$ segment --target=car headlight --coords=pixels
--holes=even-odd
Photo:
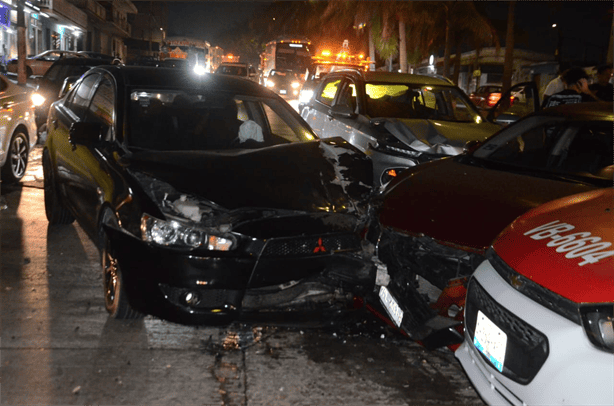
[[[312,98],[314,93],[313,90],[303,90],[300,92],[299,101],[301,103],[308,103]]]
[[[167,247],[200,248],[204,248],[213,251],[228,251],[234,248],[235,241],[231,235],[220,236],[211,234],[203,230],[196,228],[191,225],[175,220],[164,220],[156,218],[147,214],[143,214],[141,218],[141,236],[144,241]]]
[[[34,106],[37,107],[42,106],[45,102],[45,97],[43,96],[39,93],[35,93],[31,95],[31,100]]]
[[[596,346],[601,349],[614,354],[614,328],[613,324],[614,320],[614,304],[607,304],[609,305],[597,306],[581,307],[582,320],[585,331],[590,341]]]
[[[300,83],[295,81],[291,83],[291,87],[294,89],[298,89],[300,87]]]
[[[207,72],[206,71],[205,67],[197,64],[194,68],[193,71],[196,75],[203,75]]]
[[[420,157],[423,153],[409,149],[401,147],[393,146],[386,143],[379,142],[372,148],[375,150],[380,152],[401,154],[416,158]],[[401,145],[400,143],[396,145]]]
[[[265,82],[266,87],[271,87],[271,88],[275,86],[274,82],[268,79]]]

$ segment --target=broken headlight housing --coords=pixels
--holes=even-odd
[[[234,248],[236,244],[236,240],[231,234],[219,235],[215,235],[196,227],[192,224],[177,220],[165,220],[159,219],[147,214],[143,214],[141,218],[141,236],[144,241],[158,245],[167,247],[188,248],[192,249],[201,248],[213,251],[228,251]]]

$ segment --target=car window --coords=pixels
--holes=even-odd
[[[58,78],[62,76],[61,73],[63,67],[64,69],[64,66],[63,66],[55,64],[49,68],[45,74],[46,79],[52,82],[54,82],[59,79]]]
[[[321,89],[322,89],[316,97],[318,101],[330,107],[332,104],[342,79],[332,79],[325,80]]]
[[[111,128],[113,126],[114,118],[114,111],[115,97],[113,83],[107,78],[103,78],[100,84],[97,88],[95,92],[85,118],[85,121],[90,122],[95,122],[103,124]]]
[[[72,93],[71,96],[67,101],[67,105],[77,116],[82,117],[86,111],[89,105],[90,99],[89,97],[91,92],[92,88],[99,79],[99,75],[93,74],[84,78],[75,89]]]
[[[563,121],[559,118],[546,120],[542,118],[536,117],[524,121],[492,138],[475,152],[474,156],[492,161],[525,168],[538,169],[567,174],[577,174],[611,179],[613,162],[613,143],[611,122],[590,122],[582,123]]]
[[[367,83],[365,86],[367,115],[371,117],[415,119],[427,119],[456,122],[482,122],[481,118],[464,95],[461,90],[455,87],[441,86],[428,86],[412,85],[401,83]]]
[[[128,118],[129,127],[128,144],[133,147],[160,150],[206,150],[256,148],[291,142],[304,142],[316,138],[310,128],[305,125],[287,103],[273,99],[241,95],[235,95],[218,92],[214,94],[194,94],[184,90],[144,89],[134,89],[130,95]]]
[[[59,59],[61,55],[60,53],[52,52],[53,53],[48,53],[44,55],[42,55],[39,59],[46,61],[55,61]]]

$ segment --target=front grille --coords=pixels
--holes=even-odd
[[[267,242],[261,257],[283,257],[321,255],[344,251],[353,251],[361,249],[360,239],[356,234],[350,233],[338,233],[336,234],[330,234],[319,236],[306,236],[272,239]]]
[[[500,306],[483,288],[473,277],[469,283],[466,300],[465,325],[470,337],[474,338],[478,309],[483,313],[507,335],[507,345],[502,374],[521,384],[528,384],[533,379],[548,357],[549,347],[547,337],[542,333],[506,309]]]
[[[578,305],[572,301],[565,298],[536,283],[520,274],[515,271],[508,265],[495,253],[494,249],[490,248],[487,253],[487,258],[497,273],[511,286],[527,297],[556,313],[579,325],[582,325],[580,313]]]

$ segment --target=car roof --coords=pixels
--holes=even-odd
[[[450,82],[436,77],[425,75],[404,73],[377,71],[368,71],[364,72],[354,69],[343,70],[342,68],[334,72],[335,74],[346,73],[362,76],[365,81],[370,82],[398,83],[430,85],[447,86],[453,86]]]
[[[583,102],[585,103],[566,104],[548,108],[541,110],[537,114],[544,116],[564,116],[570,120],[598,120],[614,121],[614,102]]]
[[[245,80],[236,76],[228,75],[206,74],[199,76],[189,71],[182,69],[163,67],[107,65],[93,68],[94,71],[101,70],[108,72],[115,77],[117,81],[122,83],[126,86],[149,88],[160,88],[199,89],[211,91],[226,91],[237,93],[260,94],[264,96],[271,96],[275,97],[275,94],[257,83],[253,81]]]

